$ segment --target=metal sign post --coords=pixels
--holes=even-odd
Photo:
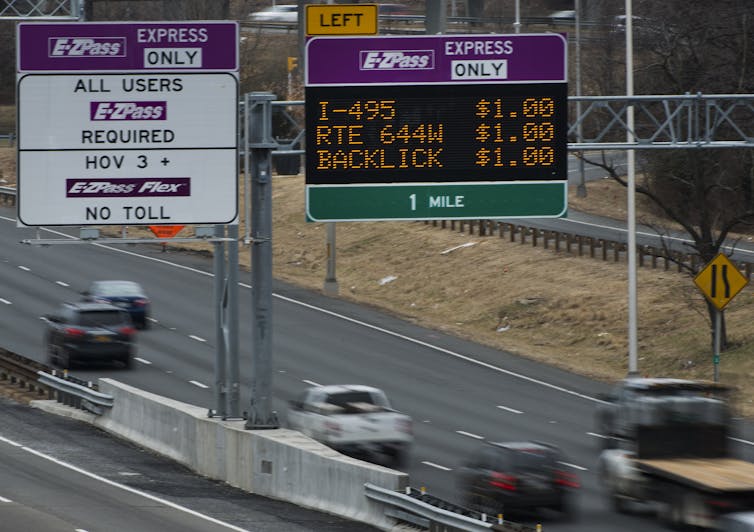
[[[271,153],[276,144],[271,133],[272,102],[275,98],[274,94],[263,92],[254,92],[246,95],[245,104],[247,115],[247,126],[246,137],[251,156],[252,236],[251,259],[252,281],[252,363],[251,408],[245,427],[249,429],[272,429],[280,427],[271,403],[272,365],[272,213]]]
[[[694,282],[711,304],[715,307],[714,318],[714,350],[713,354],[714,376],[714,381],[717,382],[719,377],[719,364],[721,345],[722,323],[723,310],[732,299],[748,284],[748,280],[728,258],[725,254],[719,253],[701,269],[694,279]]]

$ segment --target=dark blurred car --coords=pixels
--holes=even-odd
[[[137,283],[131,281],[113,280],[94,281],[87,290],[82,292],[83,300],[93,302],[108,303],[126,310],[130,315],[135,326],[142,329],[148,328],[150,311],[150,300],[146,295],[142,287]]]
[[[459,481],[466,506],[470,509],[492,515],[529,514],[538,509],[547,508],[556,511],[569,520],[575,517],[574,493],[580,485],[577,475],[565,469],[562,452],[555,446],[537,442],[524,441],[520,442],[486,442],[459,471]]]
[[[119,362],[129,369],[135,352],[135,330],[129,315],[125,310],[106,303],[76,302],[78,303],[64,303],[56,312],[43,316],[47,326],[45,334],[47,352],[51,362],[63,368],[69,368],[77,362]]]

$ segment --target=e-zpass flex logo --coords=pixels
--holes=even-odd
[[[125,37],[52,37],[48,39],[48,56],[56,58],[59,57],[125,57],[126,45],[126,41]]]
[[[360,51],[360,70],[428,70],[434,68],[434,50],[390,50],[368,51]]]

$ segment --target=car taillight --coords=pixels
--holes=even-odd
[[[331,421],[327,421],[323,424],[326,430],[330,435],[336,436],[340,435],[341,431],[341,427],[339,423]]]
[[[577,475],[573,473],[561,470],[557,470],[555,473],[555,484],[571,488],[579,488],[580,484]]]
[[[64,329],[67,336],[74,337],[80,337],[85,335],[86,334],[84,330],[78,328],[72,327],[68,327]]]
[[[130,336],[136,333],[136,331],[133,327],[129,326],[125,326],[118,329],[119,333],[124,334],[122,335]]]
[[[412,421],[405,419],[400,419],[396,421],[396,430],[410,435],[413,433]]]
[[[491,474],[490,485],[496,487],[509,491],[516,491],[517,487],[517,483],[518,479],[514,476],[498,472],[492,472]]]
[[[147,305],[149,302],[149,300],[147,299],[137,299],[133,301],[134,306],[142,307]]]

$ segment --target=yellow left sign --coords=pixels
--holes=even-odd
[[[378,4],[312,4],[305,7],[306,35],[376,35],[378,31]]]

